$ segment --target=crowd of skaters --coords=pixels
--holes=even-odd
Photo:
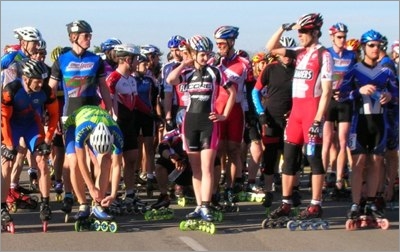
[[[182,179],[182,186],[192,186],[197,206],[187,217],[213,220],[209,207],[219,205],[219,179],[224,176],[225,196],[233,201],[237,193],[243,189],[244,180],[243,171],[248,169],[247,191],[266,192],[263,205],[269,207],[272,202],[272,183],[280,168],[280,158],[283,154],[282,177],[282,204],[270,214],[272,218],[288,215],[292,207],[300,204],[298,197],[299,172],[306,159],[311,169],[312,196],[310,204],[300,213],[299,218],[322,217],[322,192],[326,172],[336,172],[335,190],[343,189],[346,166],[352,171],[351,179],[352,201],[349,216],[357,214],[361,207],[383,217],[383,211],[376,199],[391,200],[396,176],[398,176],[398,80],[399,42],[395,40],[388,55],[389,43],[385,36],[374,30],[368,30],[358,39],[347,39],[348,26],[339,22],[326,29],[333,45],[324,47],[319,41],[323,31],[323,16],[317,12],[301,16],[296,22],[282,24],[267,42],[265,51],[250,57],[246,52],[235,47],[235,42],[239,37],[239,27],[227,25],[217,27],[213,40],[200,34],[187,38],[175,34],[167,41],[168,63],[161,64],[161,49],[151,44],[139,46],[110,37],[101,44],[102,57],[89,50],[93,31],[89,23],[79,19],[66,25],[71,45],[58,47],[51,51],[52,67],[43,63],[47,53],[46,42],[37,28],[27,26],[13,30],[20,44],[5,47],[2,61],[2,222],[11,220],[7,203],[23,198],[26,189],[19,185],[19,178],[25,157],[29,161],[30,173],[37,181],[41,196],[40,213],[42,221],[51,219],[49,196],[51,186],[48,162],[49,157],[55,170],[55,188],[63,189],[65,193],[61,210],[71,212],[75,197],[79,207],[77,219],[90,215],[90,205],[84,193],[88,190],[94,202],[93,210],[99,217],[112,218],[103,208],[108,208],[116,199],[121,176],[125,186],[124,200],[134,204],[142,203],[135,193],[135,180],[146,180],[147,189],[152,191],[157,182],[161,194],[153,207],[168,206],[172,195],[167,194],[168,174],[176,169],[192,179]],[[260,189],[255,181],[260,168],[265,187]],[[298,32],[297,40],[282,33],[293,30]],[[157,150],[160,157],[154,162]],[[138,178],[138,172],[146,175]]]

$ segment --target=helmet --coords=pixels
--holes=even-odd
[[[252,57],[252,62],[255,63],[262,62],[260,61],[265,61],[265,56],[267,55],[263,52],[260,52],[256,54]]]
[[[398,54],[399,54],[399,40],[397,40],[393,42],[392,46],[392,50]]]
[[[329,34],[332,35],[333,35],[338,32],[342,32],[347,33],[348,31],[348,29],[346,25],[342,23],[335,23],[337,24],[332,25],[329,30]]]
[[[28,78],[43,79],[47,78],[48,74],[48,70],[47,67],[44,62],[31,59],[29,59],[25,61],[22,61],[22,74]]]
[[[362,35],[360,40],[362,45],[363,44],[364,44],[371,41],[377,41],[382,42],[382,35],[378,32],[374,30],[371,29],[363,34]]]
[[[239,29],[238,27],[230,26],[222,26],[218,28],[217,28],[214,33],[214,38],[217,39],[235,39],[238,37],[239,33],[238,31]]]
[[[82,20],[76,20],[66,25],[67,27],[68,34],[75,33],[92,33],[92,29],[91,27],[86,21]]]
[[[115,38],[110,38],[105,41],[101,43],[100,47],[102,52],[105,52],[110,50],[114,48],[116,44],[117,45],[122,44],[122,43],[119,39]]]
[[[286,48],[295,47],[297,46],[296,42],[292,37],[288,37],[282,36],[279,41],[281,45],[282,46]]]
[[[140,53],[143,54],[155,54],[161,56],[159,55],[163,55],[162,54],[159,48],[153,45],[149,44],[145,45],[140,46]]]
[[[386,36],[382,36],[381,45],[381,49],[384,51],[388,50],[387,49],[388,44],[388,40]]]
[[[178,48],[181,42],[181,41],[185,40],[185,38],[179,35],[174,35],[176,36],[173,36],[169,39],[168,44],[168,48]]]
[[[189,44],[192,49],[199,52],[211,52],[213,49],[213,44],[212,42],[208,37],[200,35],[194,35],[196,36],[192,36],[189,40]]]
[[[299,24],[300,25],[302,29],[319,29],[321,28],[323,24],[323,20],[322,16],[318,13],[312,13],[304,15],[298,19],[297,24]]]
[[[133,44],[118,44],[120,45],[115,45],[114,48],[117,57],[123,57],[131,55],[138,55],[140,54],[140,50],[139,47]]]
[[[147,56],[143,54],[139,54],[138,57],[138,62],[140,63],[144,62],[148,62],[149,60]]]
[[[107,153],[111,151],[114,140],[114,137],[110,132],[108,128],[104,123],[100,122],[99,122],[95,128],[93,130],[90,135],[89,140],[90,140],[90,144],[96,152],[102,154]]]
[[[71,47],[65,47],[57,46],[56,49],[55,47],[51,53],[50,57],[53,63],[54,62],[55,62],[61,54],[62,54],[69,51],[70,49],[71,51]]]
[[[39,30],[33,27],[22,27],[14,30],[15,35],[14,35],[17,39],[21,40],[30,41],[38,41],[42,39],[42,36]]]
[[[39,43],[38,50],[46,50],[47,46],[46,41],[42,39],[38,41],[40,42]]]
[[[359,40],[352,38],[354,39],[350,39],[346,41],[345,47],[347,50],[354,51],[358,51],[360,49],[360,45],[361,45]]]

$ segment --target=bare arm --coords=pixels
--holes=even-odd
[[[327,110],[330,100],[332,96],[332,81],[321,81],[322,91],[321,97],[319,103],[317,112],[314,119],[316,121],[322,122],[321,121]]]
[[[183,69],[187,66],[191,66],[193,62],[193,60],[191,59],[187,59],[183,61],[182,60],[181,64],[169,73],[166,79],[166,82],[172,85],[178,85],[180,82],[179,77]]]

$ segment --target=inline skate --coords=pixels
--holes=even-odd
[[[215,234],[216,230],[215,224],[213,222],[214,219],[208,206],[197,206],[195,210],[186,216],[187,220],[185,220],[181,221],[179,227],[181,231],[194,230],[199,230],[206,233]]]
[[[232,188],[226,188],[224,194],[224,198],[222,206],[224,212],[239,212],[239,207],[237,203],[239,201],[237,196]]]
[[[382,211],[378,210],[374,203],[367,202],[364,208],[363,208],[356,204],[352,205],[347,217],[348,217],[345,226],[346,230],[351,230],[349,231],[355,230],[361,228],[366,228],[370,227],[375,228],[380,228],[384,230],[388,229],[390,225],[388,219],[384,218],[384,215]]]
[[[63,188],[63,183],[60,181],[56,181],[55,183],[54,190],[56,194],[55,199],[56,202],[62,202],[63,199],[62,196],[63,191],[64,193]]]
[[[212,195],[211,203],[210,205],[211,213],[213,216],[214,220],[218,222],[222,222],[224,218],[223,210],[223,206],[219,203],[220,201],[220,194],[218,193]]]
[[[320,205],[315,205],[311,204],[298,215],[296,219],[292,220],[290,220],[287,224],[287,228],[292,231],[296,230],[299,226],[301,228],[300,229],[304,231],[308,229],[309,227],[313,230],[317,230],[319,227],[324,230],[328,229],[329,227],[329,223],[321,218],[322,216],[322,209]]]
[[[147,197],[152,197],[153,195],[153,191],[157,189],[157,182],[155,178],[147,178],[146,187],[146,191]]]
[[[292,220],[294,219],[295,215],[291,204],[283,203],[279,206],[279,207],[270,213],[267,218],[262,221],[261,226],[263,229],[270,228],[281,228],[286,227],[287,223]]]
[[[73,196],[71,195],[66,194],[63,200],[62,207],[61,205],[61,210],[65,213],[65,217],[64,220],[66,224],[69,220],[69,216],[72,210],[73,204],[74,203]]]
[[[177,202],[178,206],[184,207],[189,204],[196,204],[196,201],[195,196],[193,190],[188,188],[187,186],[183,186],[175,185],[175,194],[177,197]]]
[[[30,190],[34,192],[38,192],[39,191],[38,182],[37,169],[33,167],[30,167],[27,172],[28,172],[30,183]]]
[[[266,209],[266,215],[268,216],[270,213],[270,208],[273,202],[273,196],[272,192],[266,192],[264,197],[262,201],[262,207],[263,205]]]
[[[11,212],[15,213],[19,208],[24,209],[36,209],[36,208],[38,204],[38,197],[33,195],[32,196],[26,195],[23,194],[19,192],[14,188],[10,188],[6,200],[7,205]]]
[[[157,202],[151,205],[149,210],[147,210],[144,214],[144,219],[148,221],[151,220],[162,220],[171,219],[174,217],[174,213],[173,209],[169,208],[170,203],[170,199],[168,195],[169,194],[160,194],[158,198]]]
[[[15,226],[13,222],[13,220],[11,216],[6,208],[2,208],[1,211],[1,218],[2,230],[5,231],[9,232],[14,234],[15,232]]]
[[[42,222],[43,232],[47,232],[48,228],[48,222],[51,218],[52,217],[52,213],[50,208],[48,204],[49,203],[41,202],[40,207],[40,218]]]
[[[238,197],[239,197],[239,201],[243,202],[244,201],[256,202],[261,203],[263,200],[265,196],[265,194],[262,189],[254,184],[249,184],[245,187],[247,188],[243,191],[239,192]]]
[[[108,231],[112,233],[117,232],[118,228],[117,222],[113,221],[114,217],[111,215],[107,214],[101,206],[96,204],[92,207],[92,211],[90,213],[90,207],[87,205],[80,205],[79,210],[75,218],[76,219],[75,226],[75,231],[79,232],[85,230],[90,230],[107,232]]]

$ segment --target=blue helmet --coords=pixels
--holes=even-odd
[[[238,27],[230,26],[222,26],[218,28],[217,28],[214,33],[214,38],[217,39],[235,39],[238,37],[239,33],[238,31],[239,29]]]
[[[140,46],[140,53],[143,54],[147,55],[148,54],[155,54],[161,56],[162,54],[160,50],[157,46],[151,44],[148,44]]]
[[[332,35],[338,32],[348,33],[348,29],[346,25],[342,23],[335,23],[337,24],[332,25],[329,30],[329,34]]]
[[[211,40],[208,37],[200,35],[195,35],[189,39],[189,44],[192,49],[199,52],[211,52],[213,49],[213,44]]]
[[[123,44],[122,43],[119,39],[115,38],[110,38],[105,41],[101,43],[100,48],[101,46],[101,51],[104,52],[108,51],[112,49],[117,45]]]
[[[176,36],[173,36],[169,39],[168,44],[168,48],[178,48],[181,42],[181,41],[185,40],[185,38],[179,35],[174,35]]]
[[[363,44],[364,44],[371,41],[375,41],[382,42],[382,35],[378,32],[374,30],[371,29],[363,34],[362,35],[360,40],[362,45]]]

